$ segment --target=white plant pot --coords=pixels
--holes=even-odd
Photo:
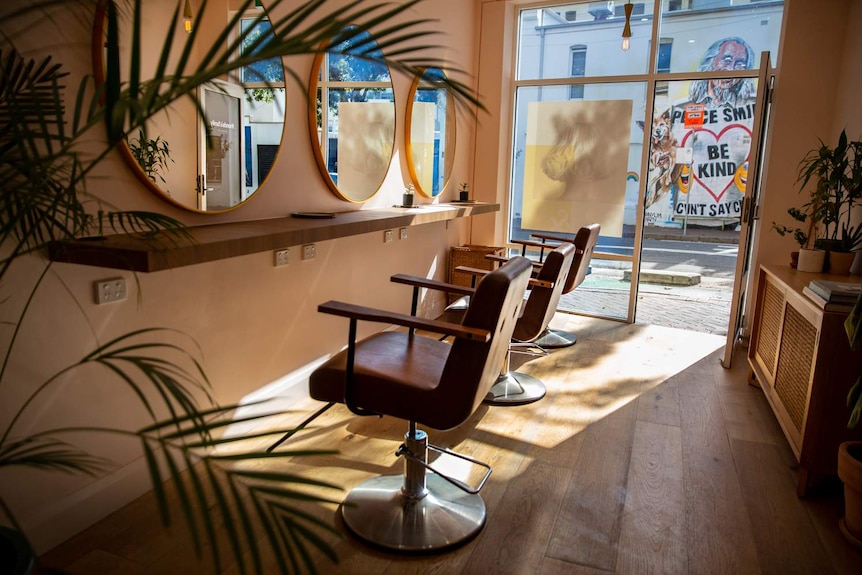
[[[823,272],[826,252],[825,250],[813,249],[800,249],[797,270],[801,272],[809,272],[818,273]]]

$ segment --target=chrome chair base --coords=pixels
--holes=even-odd
[[[528,404],[542,399],[546,393],[546,389],[542,381],[532,376],[522,373],[509,371],[501,375],[491,388],[483,401],[485,405],[508,406]]]
[[[531,342],[542,348],[562,348],[574,345],[577,341],[577,336],[574,334],[560,330],[548,328],[544,333]]]
[[[405,484],[403,475],[380,476],[367,480],[349,492],[341,508],[345,524],[355,535],[371,544],[393,550],[408,552],[425,552],[441,550],[464,543],[476,536],[485,524],[486,516],[485,504],[479,495],[467,493],[435,474],[429,472],[426,477],[427,495],[418,499],[405,497],[401,491]]]

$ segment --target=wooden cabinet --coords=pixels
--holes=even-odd
[[[798,272],[788,266],[760,266],[748,358],[751,371],[750,382],[761,387],[799,463],[797,492],[801,497],[820,478],[837,474],[837,445],[851,437],[862,438],[862,426],[852,431],[845,428],[850,413],[846,403],[847,393],[862,370],[862,349],[850,350],[843,324],[851,306],[829,304],[811,299],[802,290],[814,278],[860,283],[862,278]]]

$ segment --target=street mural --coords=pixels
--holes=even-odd
[[[639,126],[650,131],[650,151],[646,190],[646,225],[679,225],[684,221],[708,225],[730,224],[739,219],[746,187],[756,94],[754,79],[729,79],[725,78],[670,83],[675,88],[687,88],[687,92],[655,117],[648,129],[639,121]],[[726,37],[715,42],[707,49],[696,71],[718,71],[751,69],[755,63],[754,51],[742,38]]]

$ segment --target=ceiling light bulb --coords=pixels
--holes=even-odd
[[[624,28],[622,32],[622,50],[627,51],[630,46],[630,40],[632,33],[630,24],[633,7],[630,1],[624,5],[625,19]]]
[[[185,0],[183,15],[184,30],[189,34],[192,30],[192,12],[189,0]]]

